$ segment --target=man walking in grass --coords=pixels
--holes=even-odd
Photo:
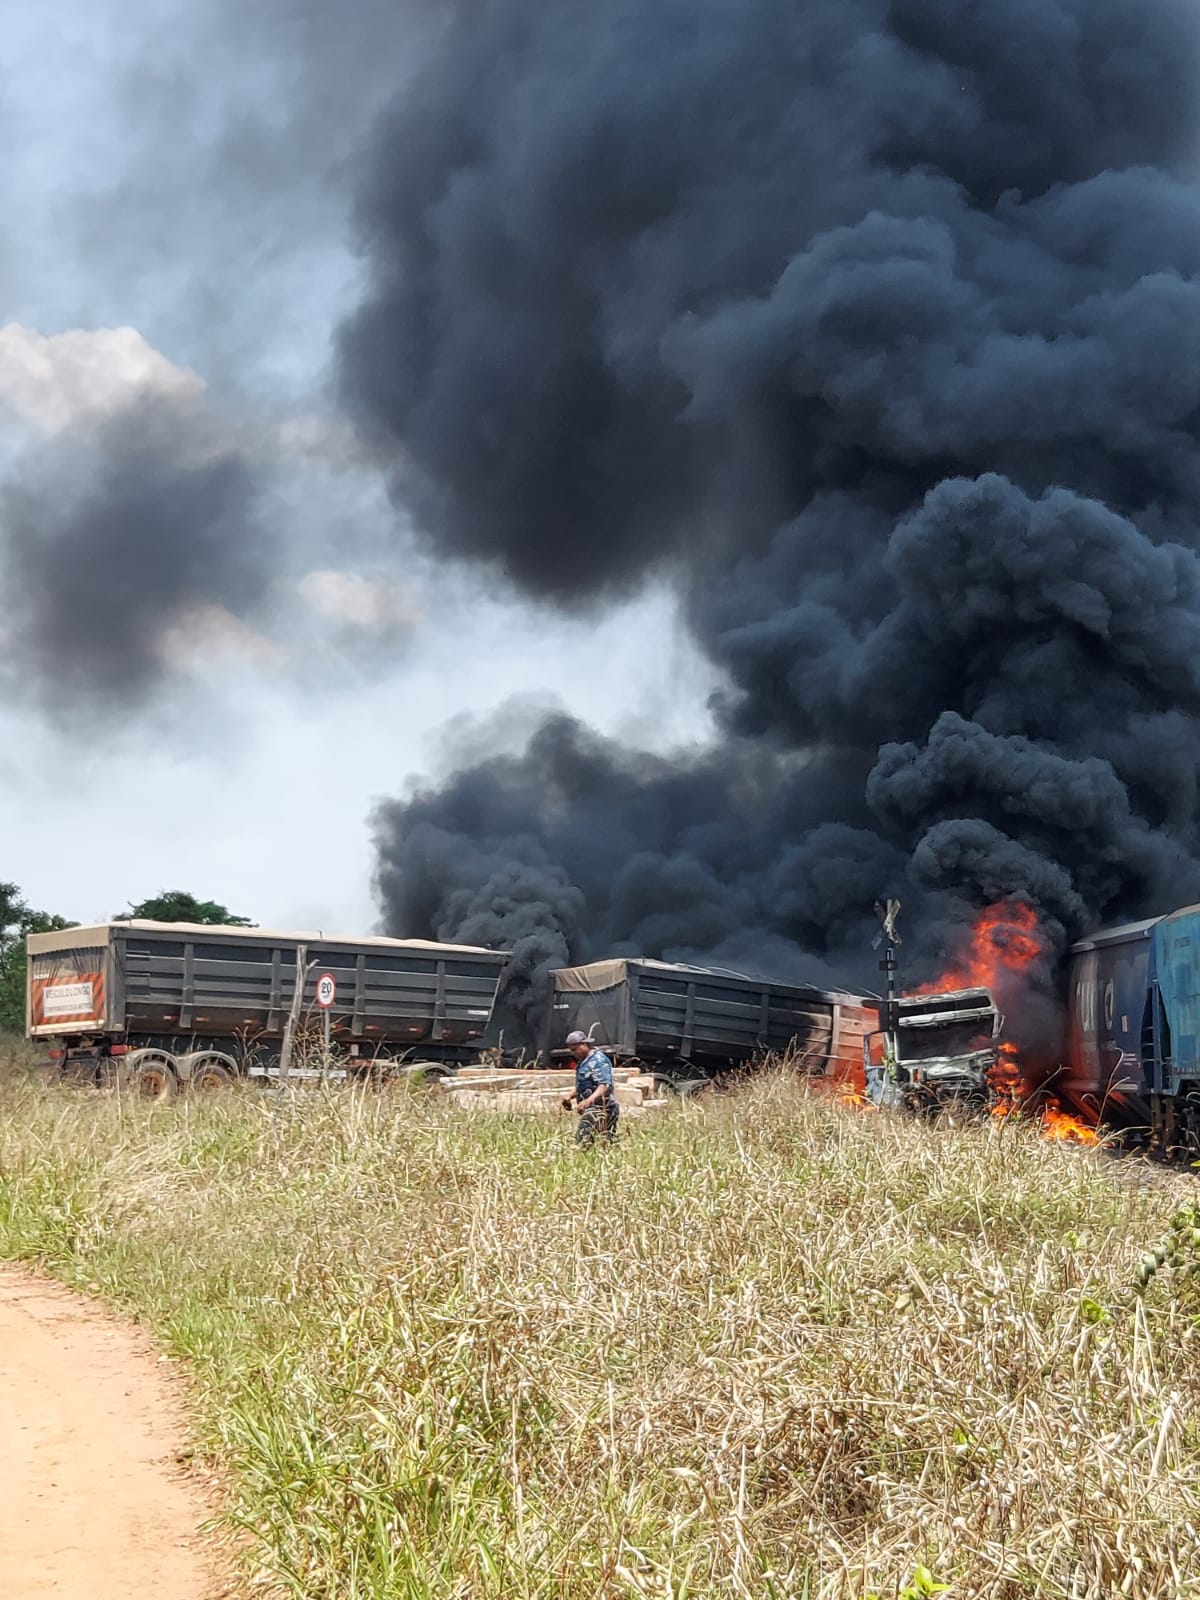
[[[591,1042],[582,1031],[574,1031],[567,1036],[566,1044],[576,1062],[575,1096],[565,1096],[561,1104],[565,1110],[575,1109],[580,1118],[575,1138],[581,1147],[590,1147],[597,1136],[602,1135],[611,1141],[616,1139],[619,1111],[615,1090],[612,1062],[608,1056]]]

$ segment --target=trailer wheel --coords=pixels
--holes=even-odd
[[[450,1075],[443,1063],[429,1062],[406,1063],[401,1070],[388,1074],[383,1080],[384,1086],[391,1091],[420,1089],[439,1089]]]
[[[451,1074],[439,1062],[430,1064],[420,1064],[414,1074],[421,1086],[427,1088],[440,1089]]]
[[[188,1080],[189,1091],[194,1094],[205,1094],[228,1088],[236,1082],[236,1075],[220,1057],[209,1057],[201,1060],[193,1068]]]
[[[142,1098],[152,1101],[164,1101],[174,1097],[178,1084],[178,1080],[172,1059],[165,1052],[149,1051],[137,1052],[135,1058],[129,1062],[129,1080],[133,1092]]]

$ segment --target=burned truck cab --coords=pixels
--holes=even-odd
[[[876,1104],[932,1113],[956,1104],[985,1109],[993,1098],[991,1078],[997,1062],[1003,1019],[989,990],[983,987],[897,997],[879,1004],[880,1027],[864,1040],[864,1065],[868,1098]]]

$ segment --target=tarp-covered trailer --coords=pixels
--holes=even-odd
[[[645,958],[618,958],[555,971],[550,1050],[560,1047],[568,1031],[582,1030],[623,1061],[636,1061],[660,1078],[674,1082],[702,1080],[724,1073],[770,1051],[791,1051],[802,1067],[815,1075],[863,1085],[862,1038],[875,1024],[875,1014],[851,995],[736,973]]]
[[[334,978],[335,998],[329,1014],[332,1052],[345,1069],[419,1059],[451,1066],[473,1058],[486,1038],[507,953],[482,948],[378,937],[346,939],[252,928],[129,920],[30,935],[28,942],[27,1035],[58,1042],[61,1065],[98,1073],[129,1067],[162,1093],[188,1080],[215,1082],[235,1072],[272,1076],[295,992],[300,949],[306,952],[300,1018],[304,1030],[321,1029],[315,986],[324,973]]]

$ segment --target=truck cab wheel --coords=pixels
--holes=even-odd
[[[955,1129],[964,1128],[979,1121],[981,1113],[979,1104],[963,1096],[947,1096],[938,1098],[935,1104],[930,1110],[929,1115],[943,1127]]]

